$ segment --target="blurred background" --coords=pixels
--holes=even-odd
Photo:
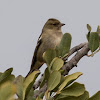
[[[16,76],[21,75],[25,76],[28,72],[30,68],[31,62],[36,44],[37,40],[46,21],[50,18],[55,18],[66,24],[62,29],[63,33],[67,32],[71,33],[72,37],[72,43],[71,47],[73,47],[81,43],[86,42],[87,42],[86,35],[88,31],[86,27],[86,24],[90,24],[92,27],[92,31],[96,31],[98,25],[100,25],[100,12],[99,14],[100,6],[100,1],[98,0],[58,0],[40,0],[42,1],[36,0],[0,0],[0,72],[4,72],[7,68],[13,67],[13,72]],[[83,74],[77,81],[82,83],[85,84],[86,88],[90,93],[90,95],[92,95],[97,92],[100,88],[100,78],[99,80],[100,72],[100,52],[92,57],[86,57],[82,58],[78,64],[78,68],[73,68],[70,72],[70,74],[79,71],[83,73]],[[43,73],[46,66],[44,65],[41,69],[42,73]]]

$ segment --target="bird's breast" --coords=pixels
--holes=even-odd
[[[44,41],[43,41],[45,46],[46,43],[48,48],[50,47],[51,49],[52,48],[53,48],[59,44],[61,40],[62,36],[63,35],[59,36],[55,35],[57,34],[50,35],[52,34],[48,35],[44,37]],[[48,47],[48,46],[49,46],[49,47]]]
[[[38,53],[38,59],[42,61],[43,61],[43,60],[42,56],[45,51],[49,49],[55,49],[56,46],[59,45],[60,42],[62,38],[62,33],[57,35],[58,34],[53,34],[47,33],[49,34],[44,34],[44,37],[43,35],[42,40],[43,40],[39,48]]]

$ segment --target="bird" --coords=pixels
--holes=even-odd
[[[43,27],[41,34],[38,39],[38,40],[34,53],[30,69],[29,73],[26,75],[26,77],[30,74],[35,70],[37,70],[46,62],[42,59],[44,58],[42,57],[44,52],[49,49],[55,49],[57,45],[58,46],[59,45],[62,38],[63,34],[61,30],[61,27],[65,25],[65,24],[60,22],[59,20],[54,18],[50,18],[50,20],[49,18]]]

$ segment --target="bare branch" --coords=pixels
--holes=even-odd
[[[34,90],[37,89],[40,85],[42,81],[43,77],[43,75],[41,75],[41,78],[37,81],[34,83],[33,88]]]
[[[83,49],[82,47],[80,51],[76,51],[78,52],[74,55],[76,56],[73,56],[71,60],[66,63],[63,67],[63,68],[65,71],[64,75],[68,75],[68,73],[73,67],[77,66],[77,64],[82,57],[86,55],[87,55],[87,54],[89,51],[90,50],[88,46],[88,43],[86,43],[83,47]]]
[[[43,94],[46,92],[47,88],[47,83],[44,83],[46,84],[35,93],[34,92],[34,96],[32,97],[37,97],[38,95]]]
[[[65,71],[64,75],[68,75],[68,73],[73,67],[77,66],[77,64],[82,57],[86,55],[87,55],[87,54],[89,51],[90,50],[88,46],[88,43],[83,43],[79,45],[72,48],[69,53],[65,58],[64,56],[64,62],[67,58],[68,60],[68,57],[72,55],[73,53],[77,52],[71,59],[71,60],[68,61],[63,67],[63,68]],[[45,85],[40,89],[38,91],[35,95],[34,93],[34,97],[36,97],[41,93],[45,93],[45,92],[47,89],[47,83],[45,83]],[[35,89],[38,88],[42,80],[42,78],[39,78],[41,79],[37,81],[34,85]],[[78,50],[79,50],[80,51],[78,51]]]
[[[68,55],[63,58],[63,59],[65,62],[68,58],[70,56],[74,53],[76,52],[85,46],[87,43],[83,43],[79,44],[79,45],[74,47],[69,51]]]

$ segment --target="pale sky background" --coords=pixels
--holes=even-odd
[[[92,27],[92,31],[96,31],[97,25],[100,25],[100,0],[0,0],[0,72],[2,72],[11,67],[14,69],[13,74],[17,75],[21,75],[25,76],[28,72],[30,67],[33,54],[37,41],[38,38],[41,33],[42,28],[46,21],[50,18],[56,18],[60,20],[62,22],[66,24],[62,29],[63,33],[67,32],[71,33],[72,37],[72,47],[87,41],[86,36],[87,32],[86,24],[90,24]],[[77,81],[82,83],[85,84],[86,89],[90,92],[90,95],[92,95],[98,91],[100,90],[100,52],[94,56],[89,58],[87,57],[82,58],[80,62],[78,63],[78,67],[73,69],[70,73],[77,72],[79,71],[83,73],[83,77],[82,75]],[[45,68],[42,68],[42,73],[44,69]]]

